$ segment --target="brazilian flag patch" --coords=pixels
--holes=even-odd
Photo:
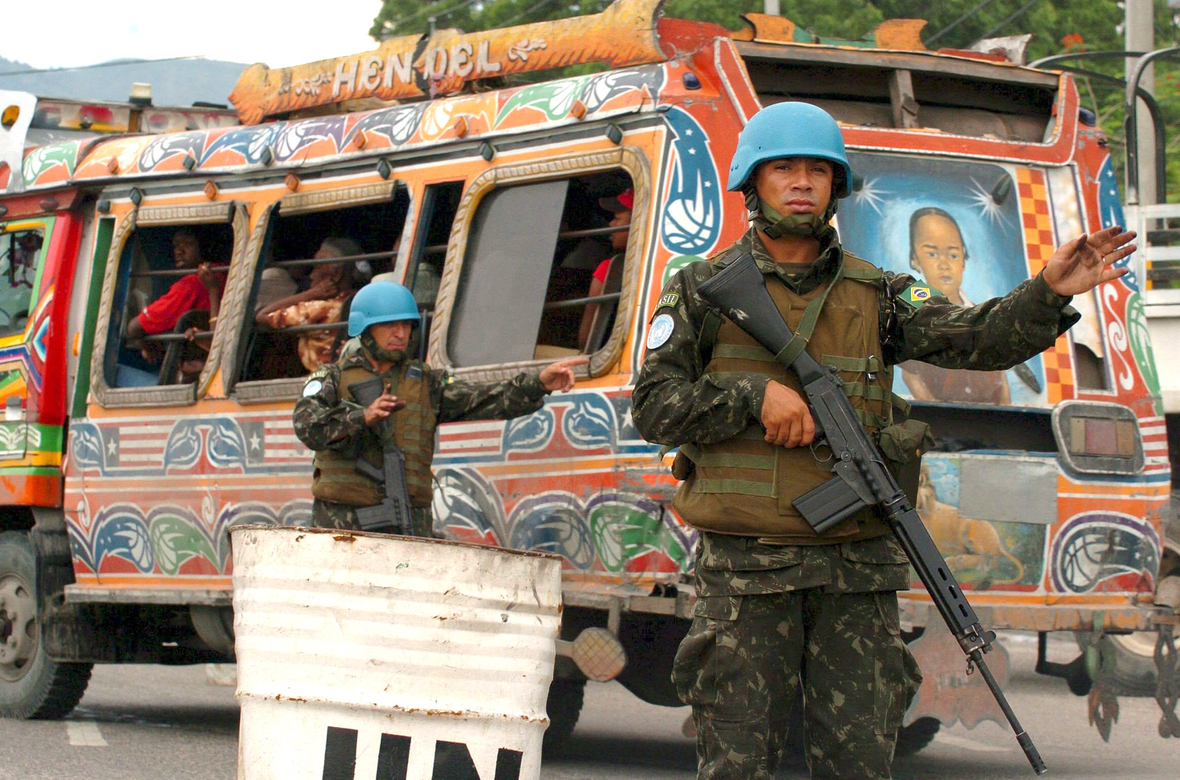
[[[904,302],[916,308],[919,307],[931,298],[940,294],[938,291],[922,283],[915,283],[904,289],[898,297]]]

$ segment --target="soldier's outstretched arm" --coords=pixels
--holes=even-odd
[[[428,373],[431,384],[431,397],[435,399],[439,422],[452,422],[466,420],[508,419],[532,413],[541,408],[547,391],[536,372],[524,372],[508,380],[480,383],[461,380],[442,370],[433,370]]]
[[[885,339],[887,361],[891,363],[917,360],[952,369],[1003,370],[1023,362],[1048,348],[1081,317],[1069,304],[1071,298],[1052,293],[1042,274],[1024,282],[1007,294],[970,307],[959,306],[911,276],[886,272],[884,293],[894,315]]]
[[[293,426],[296,435],[305,446],[315,451],[329,449],[351,456],[359,452],[361,439],[365,430],[364,408],[357,404],[339,398],[338,389],[340,370],[335,366],[325,366],[312,373],[305,382],[302,393],[293,410]]]
[[[706,374],[699,346],[699,329],[704,322],[707,305],[697,297],[695,289],[712,274],[708,263],[699,260],[686,266],[676,273],[664,288],[646,334],[646,352],[632,396],[632,413],[637,429],[646,440],[660,444],[679,445],[687,442],[710,443],[726,440],[746,429],[753,422],[759,422],[767,380],[765,376],[749,373]]]

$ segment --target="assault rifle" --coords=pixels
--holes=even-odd
[[[387,427],[383,434],[383,468],[378,469],[362,456],[357,459],[356,470],[361,474],[383,484],[385,496],[381,504],[355,509],[362,531],[413,535],[413,526],[410,514],[410,502],[406,483],[404,454],[397,446]],[[351,384],[350,391],[357,402],[366,408],[385,391],[384,379],[379,376]]]
[[[818,535],[867,507],[877,507],[891,528],[947,625],[968,658],[968,673],[977,667],[1015,733],[1019,744],[1038,776],[1048,771],[1033,743],[1020,724],[983,658],[996,638],[994,631],[985,630],[911,503],[885,465],[882,454],[863,427],[844,390],[836,369],[823,367],[802,349],[791,362],[783,355],[794,336],[765,287],[764,279],[750,253],[746,253],[697,288],[702,299],[714,306],[795,373],[803,386],[816,426],[816,437],[831,449],[835,476],[799,497],[792,503]]]

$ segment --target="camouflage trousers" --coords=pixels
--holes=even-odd
[[[356,507],[344,504],[317,499],[313,500],[311,524],[313,527],[346,530],[362,530],[355,511]],[[434,538],[431,507],[412,506],[410,511],[413,528],[412,536],[424,538]]]
[[[896,592],[826,593],[820,588],[770,594],[710,597],[698,600],[696,616],[674,659],[673,680],[682,701],[692,705],[697,734],[698,780],[771,780],[786,742],[789,716],[803,686],[806,755],[812,778],[888,779],[898,728],[922,678],[916,663],[900,635]]]

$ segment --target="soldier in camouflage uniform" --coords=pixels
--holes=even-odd
[[[1044,271],[1003,297],[964,309],[908,275],[890,274],[842,250],[831,221],[838,198],[849,195],[851,176],[839,128],[826,112],[803,103],[780,103],[762,110],[742,131],[731,169],[728,189],[745,192],[752,228],[731,248],[682,268],[666,285],[648,329],[647,350],[632,397],[635,424],[649,441],[681,447],[672,470],[683,481],[672,504],[681,518],[701,531],[697,550],[695,619],[676,656],[672,678],[682,699],[694,708],[700,780],[770,780],[786,740],[787,717],[801,686],[804,702],[806,755],[813,778],[889,778],[897,730],[922,677],[900,634],[896,592],[909,586],[907,558],[879,516],[867,510],[817,537],[790,502],[832,475],[821,445],[813,456],[814,425],[797,379],[741,329],[703,303],[697,287],[744,251],[751,252],[781,313],[814,359],[839,369],[852,405],[894,465],[915,456],[930,434],[920,422],[894,422],[891,366],[909,359],[950,368],[1002,370],[1045,350],[1078,319],[1069,298],[1125,272],[1110,266],[1133,251],[1132,234],[1113,229],[1072,240],[1058,249]]]
[[[308,377],[293,413],[294,432],[305,445],[316,452],[312,491],[314,497],[312,523],[315,527],[360,530],[355,508],[380,504],[384,497],[383,485],[356,471],[357,458],[365,458],[380,471],[382,464],[382,436],[392,436],[405,456],[406,482],[415,536],[433,537],[431,510],[432,487],[430,465],[432,460],[435,428],[439,423],[466,420],[507,419],[540,410],[546,393],[569,390],[575,385],[574,368],[587,362],[587,357],[565,359],[545,367],[539,374],[525,372],[505,382],[467,383],[405,355],[413,325],[420,321],[416,304],[407,287],[391,282],[371,282],[355,295],[350,309],[348,331],[350,336],[337,363],[323,366]],[[366,408],[355,402],[349,390],[353,384],[378,376],[384,377],[387,390]]]

